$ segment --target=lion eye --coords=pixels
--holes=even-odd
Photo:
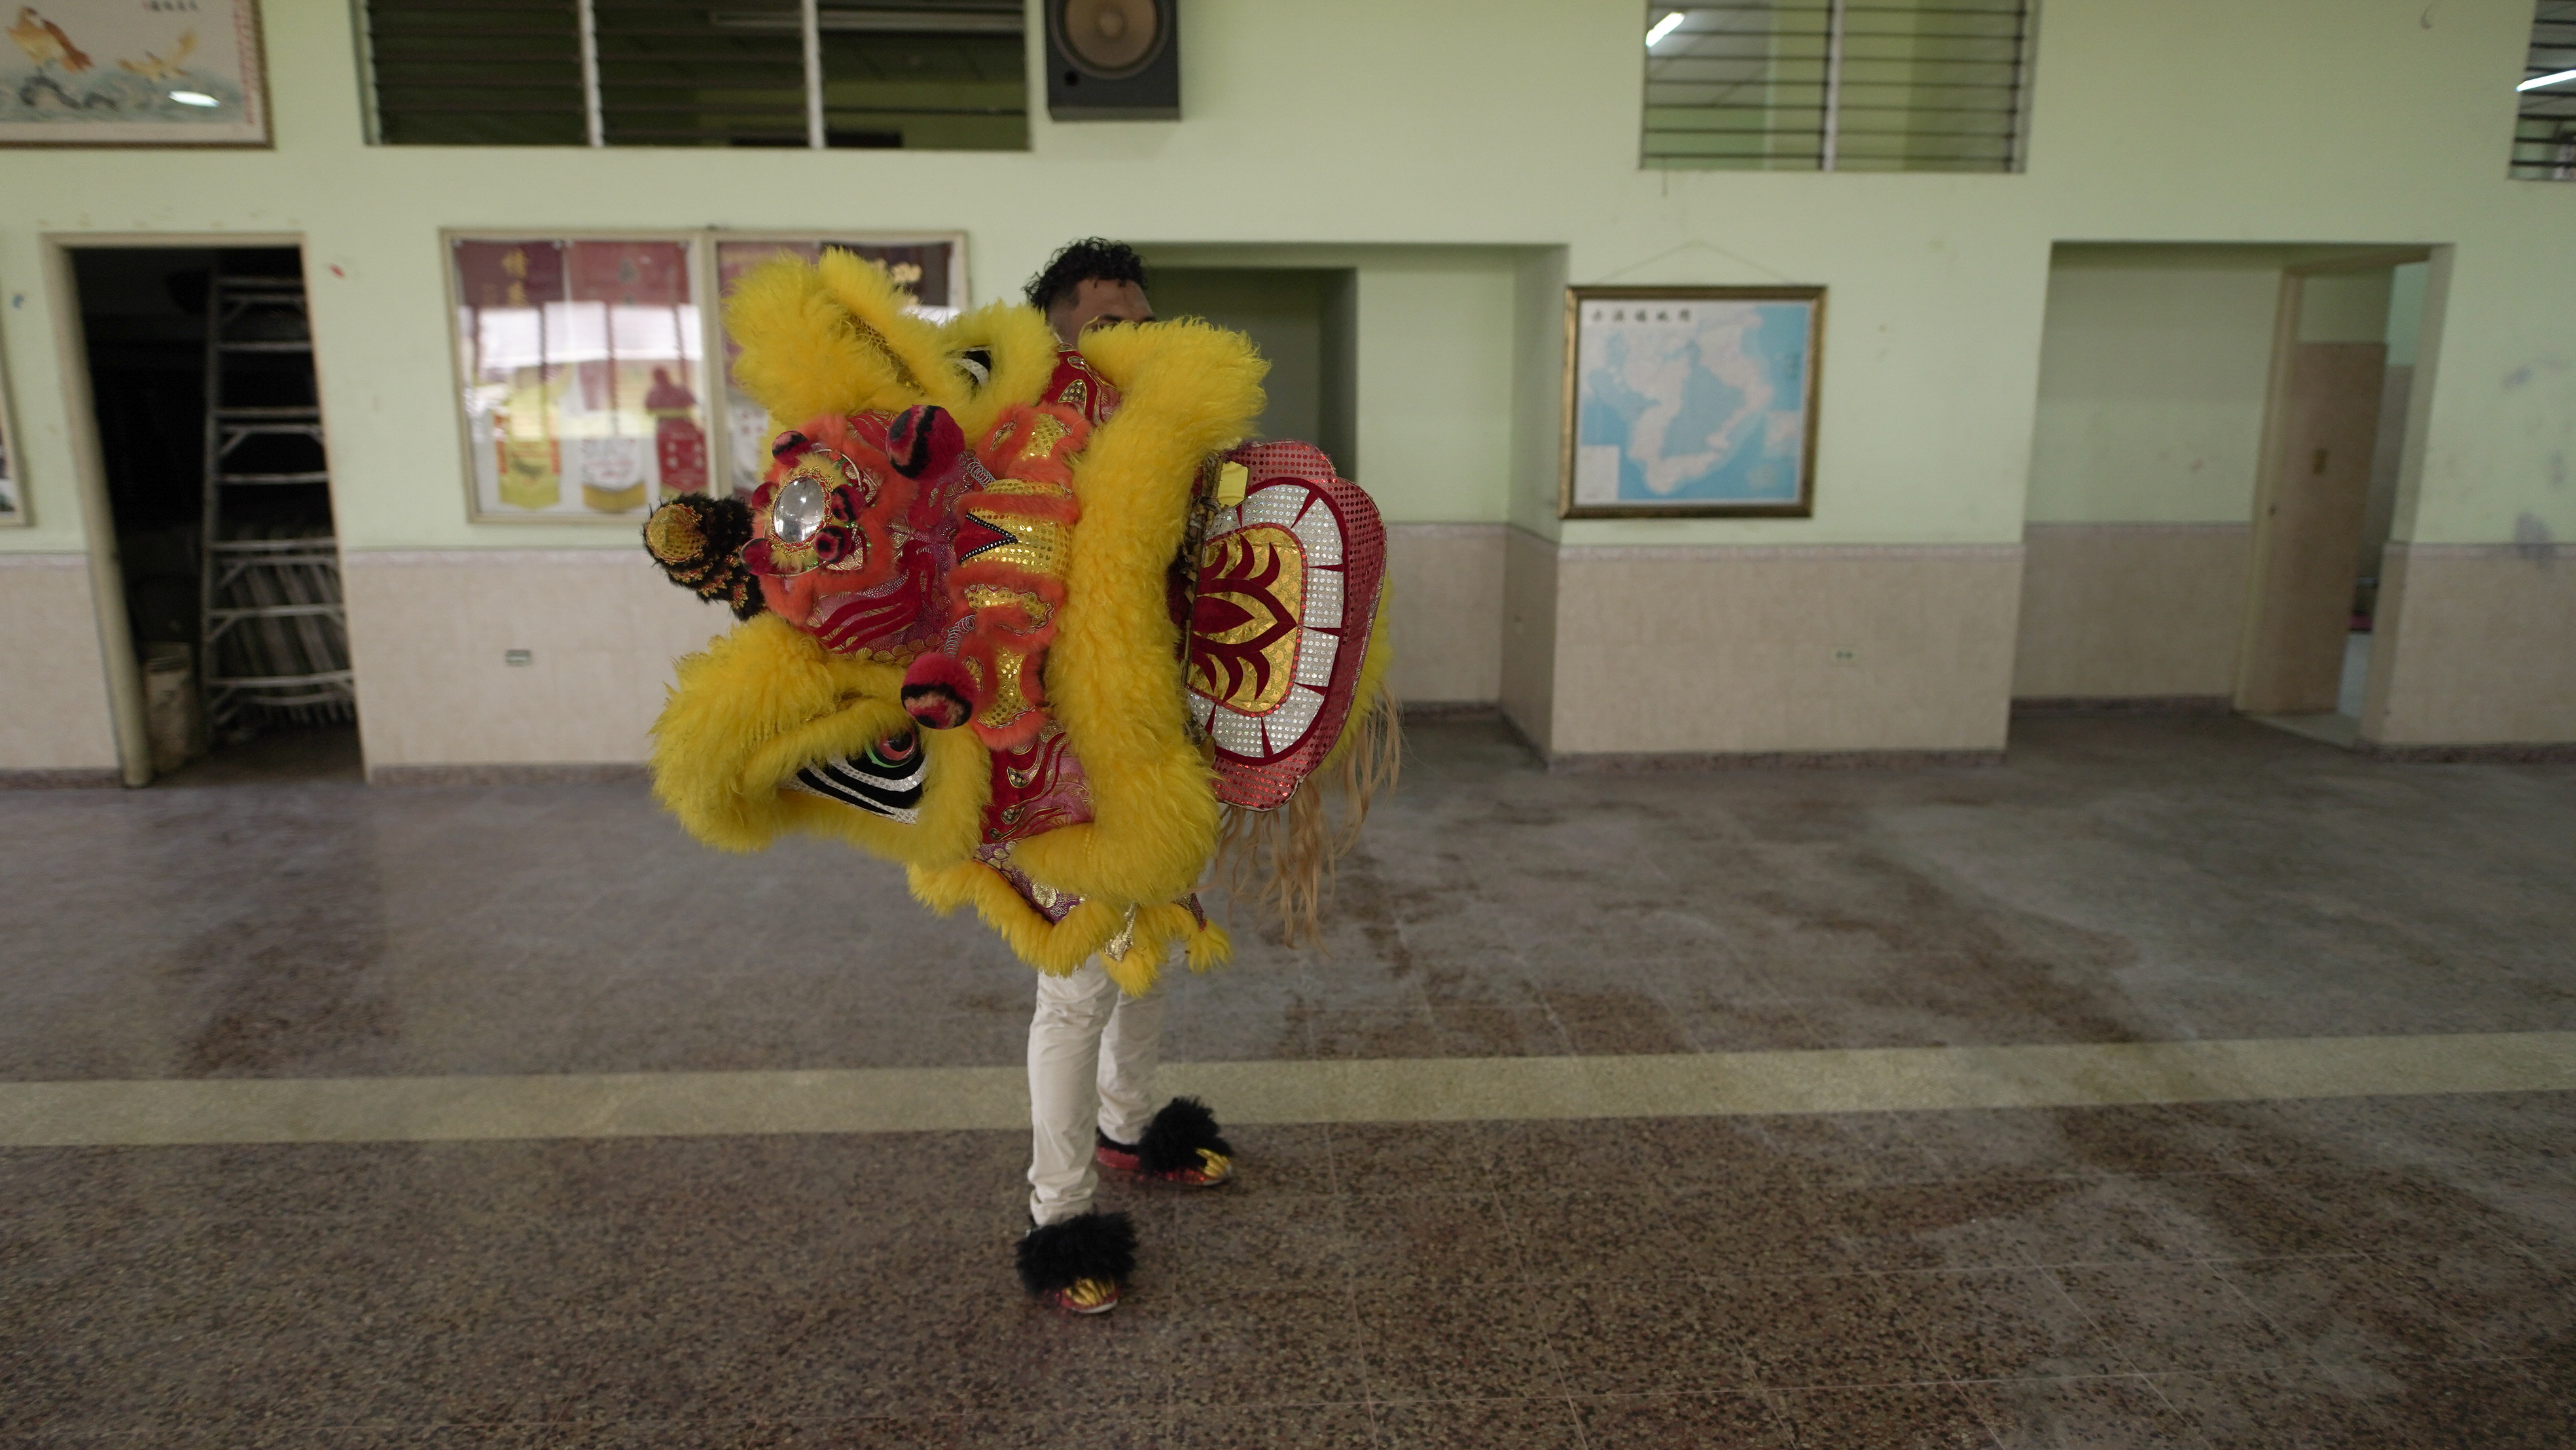
[[[788,481],[778,494],[773,511],[772,532],[779,541],[790,544],[801,544],[813,538],[827,519],[827,501],[825,491],[815,479],[799,476]]]

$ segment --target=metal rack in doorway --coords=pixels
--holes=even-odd
[[[314,375],[309,310],[301,276],[242,275],[217,268],[209,283],[205,381],[206,414],[200,657],[207,724],[219,731],[342,723],[354,720],[354,691],[337,544],[331,521],[328,459]]]

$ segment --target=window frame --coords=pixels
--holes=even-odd
[[[1650,171],[1812,171],[1817,174],[1877,174],[2020,175],[2028,173],[2038,54],[2044,6],[2043,0],[2019,0],[2019,42],[2014,63],[2011,122],[2000,134],[2006,149],[2003,167],[1993,169],[1837,166],[1841,123],[1841,72],[1844,61],[1841,21],[1850,0],[1827,0],[1829,34],[1823,100],[1819,102],[1818,161],[1814,167],[1736,167],[1691,165],[1650,153],[1647,113],[1654,108],[1648,98],[1656,81],[1650,69],[1657,56],[1649,45],[1641,63],[1638,169]],[[1718,7],[1709,3],[1694,4],[1687,0],[1651,0],[1645,7],[1641,38],[1664,15]]]
[[[542,149],[555,143],[397,143],[386,139],[370,0],[348,0],[362,111],[362,133],[368,146],[432,145],[519,146]],[[802,50],[806,140],[801,149],[820,151],[835,149],[829,143],[821,0],[798,0],[800,45]],[[607,127],[594,0],[570,0],[574,8],[584,135],[581,149],[611,149]],[[1031,53],[1025,21],[1017,33],[1022,49],[1020,117],[1026,122],[1032,117]],[[658,149],[648,143],[616,149]],[[990,148],[1028,150],[1033,137],[1017,148]]]

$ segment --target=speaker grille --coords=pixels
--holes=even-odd
[[[1049,0],[1050,20],[1066,58],[1084,74],[1101,79],[1120,79],[1140,72],[1158,57],[1169,36],[1155,0]]]

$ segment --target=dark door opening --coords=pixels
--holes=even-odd
[[[99,444],[137,661],[141,662],[155,775],[196,783],[254,775],[358,775],[355,708],[324,443],[299,255],[293,248],[103,248],[72,251]]]
[[[1257,425],[1257,437],[1306,441],[1324,450],[1344,477],[1356,477],[1356,273],[1351,269],[1153,266],[1148,272],[1149,295],[1159,317],[1197,316],[1250,336],[1270,366],[1264,382],[1268,405]]]

